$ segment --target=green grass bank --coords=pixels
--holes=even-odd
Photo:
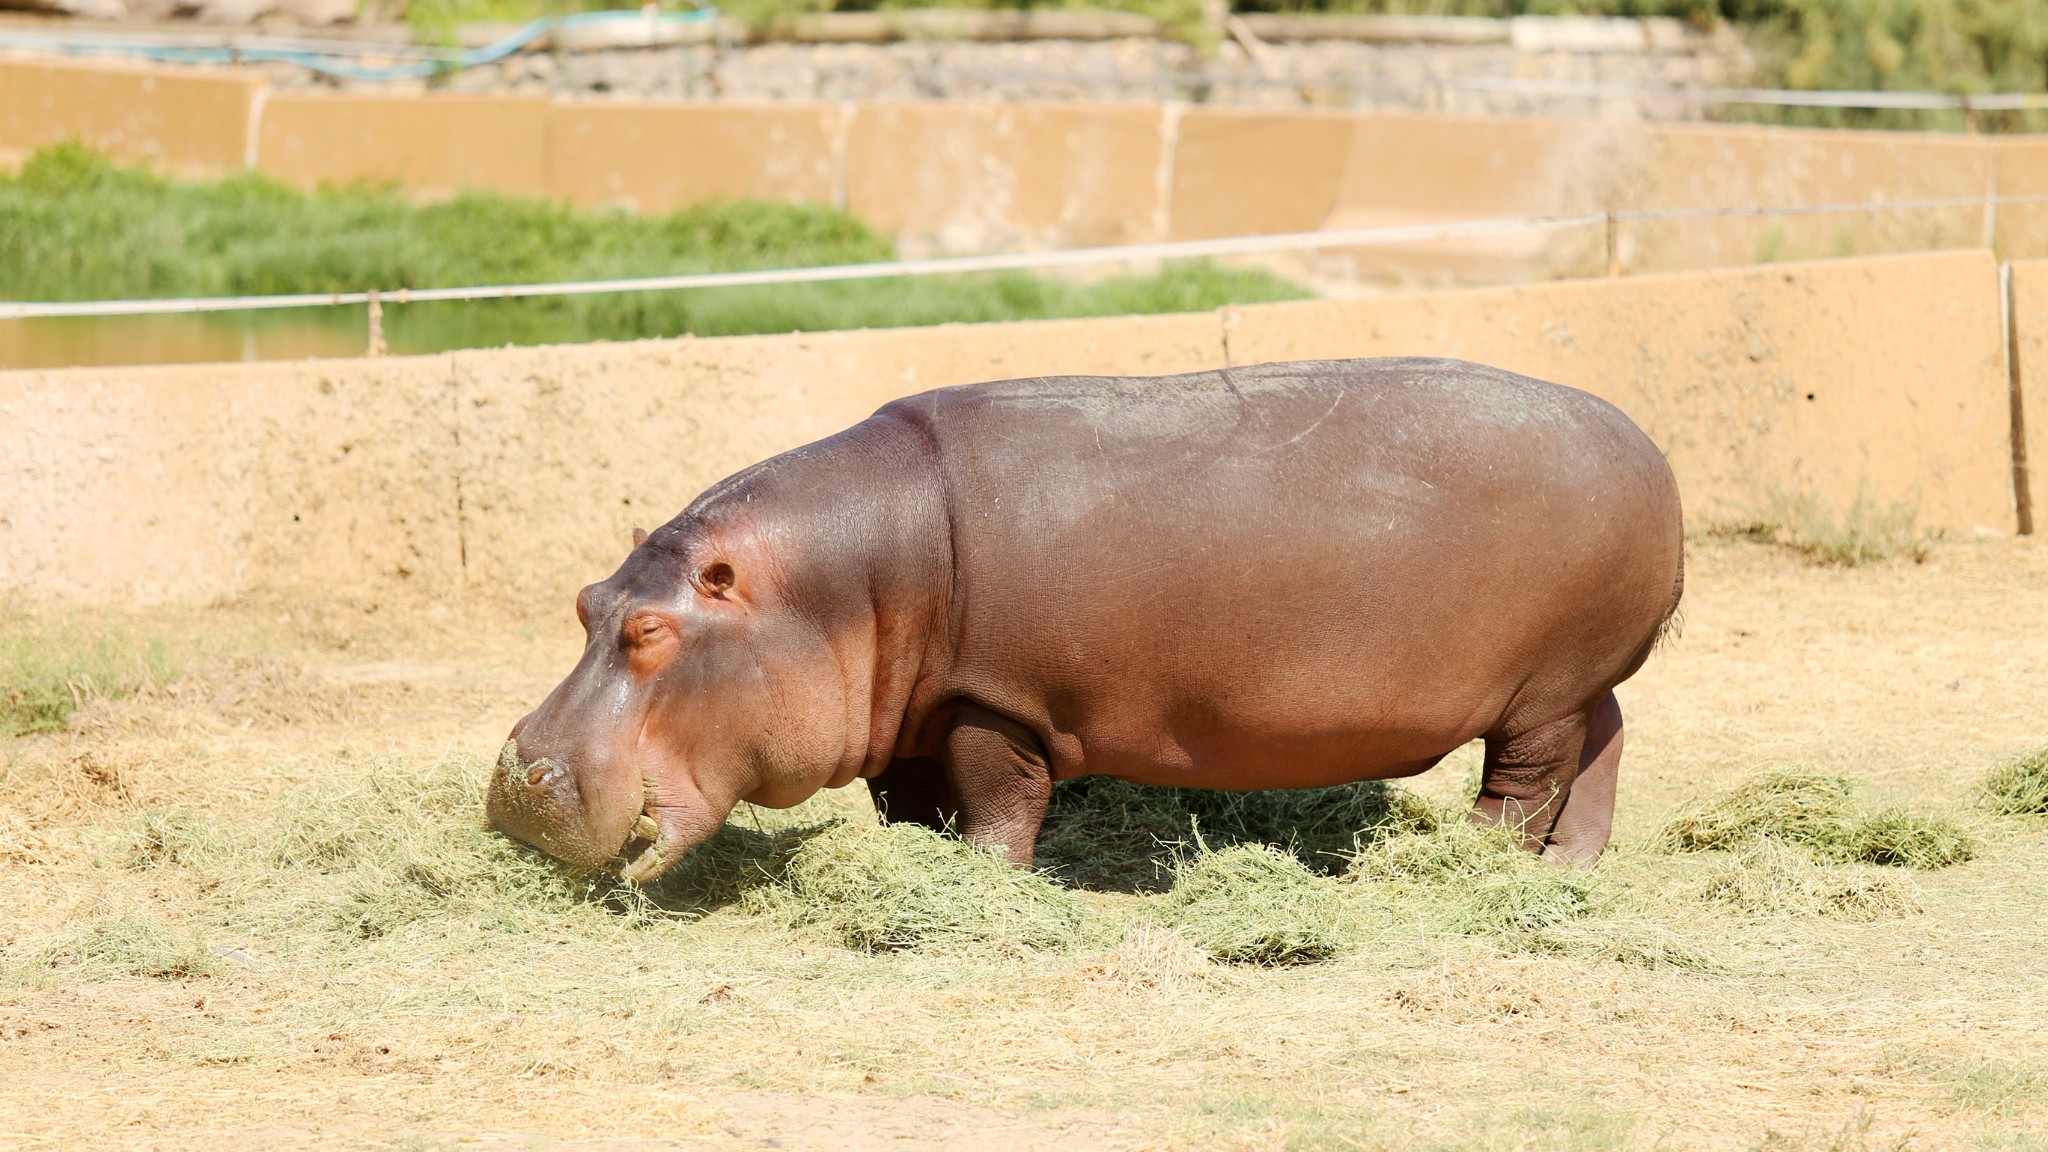
[[[32,154],[17,174],[0,178],[0,299],[59,300],[307,293],[597,279],[882,261],[896,256],[891,242],[846,213],[816,206],[747,202],[709,203],[666,216],[579,210],[545,200],[472,193],[434,204],[414,204],[394,190],[361,186],[302,192],[253,175],[184,183],[116,164],[74,145],[57,145]],[[1168,266],[1157,274],[1081,282],[1019,273],[729,289],[385,306],[386,336],[393,353],[423,353],[457,348],[696,335],[706,336],[1206,310],[1226,304],[1301,298],[1306,290],[1263,272],[1195,262]],[[312,324],[342,335],[363,329],[363,310],[352,306],[201,318],[189,322],[251,328]],[[42,321],[57,338],[81,322]]]

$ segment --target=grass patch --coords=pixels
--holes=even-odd
[[[2007,816],[2048,815],[2048,747],[1996,767],[1981,785],[1980,792],[1983,803],[1994,813]]]
[[[0,738],[62,729],[74,711],[92,700],[125,698],[146,686],[173,679],[183,667],[185,655],[162,637],[140,633],[121,626],[13,615],[0,608]]]
[[[787,866],[787,895],[795,921],[822,927],[847,948],[873,952],[897,951],[936,945],[978,944],[1024,948],[1053,948],[1073,943],[1079,936],[1085,909],[1075,896],[1038,873],[1017,870],[996,853],[913,824],[863,825],[844,823],[813,836],[792,854]]]
[[[1675,852],[1743,849],[1763,839],[1802,846],[1821,859],[1923,869],[1941,868],[1973,858],[1976,843],[1960,825],[1948,818],[1913,815],[1891,808],[1869,815],[1855,802],[1849,782],[1845,778],[1795,771],[1774,771],[1756,775],[1719,794],[1685,805],[1659,833],[1658,845]]]
[[[358,186],[302,192],[247,173],[216,181],[180,182],[121,166],[75,145],[61,143],[38,151],[12,176],[0,175],[0,298],[46,300],[321,292],[568,280],[884,261],[896,255],[890,241],[847,214],[823,206],[756,202],[707,203],[671,214],[583,211],[550,201],[476,192],[433,204],[415,204],[394,190]],[[1020,273],[731,289],[385,306],[385,331],[392,352],[682,335],[719,335],[1204,310],[1230,303],[1302,298],[1307,291],[1263,272],[1192,261],[1153,274],[1082,282]],[[361,309],[306,311],[301,322],[359,332]]]
[[[1331,880],[1315,875],[1295,857],[1268,845],[1245,843],[1213,851],[1203,848],[1176,867],[1173,889],[1153,902],[1152,913],[1212,959],[1229,963],[1274,966],[1317,962],[1338,955],[1347,939],[1343,893]]]

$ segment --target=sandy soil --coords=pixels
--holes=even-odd
[[[1682,890],[1699,858],[1651,858],[1644,843],[1678,803],[1766,766],[1812,767],[1852,777],[1869,801],[1960,814],[1984,843],[1978,860],[1915,878],[1921,912],[1870,923],[1700,915],[1694,934],[1729,960],[1713,972],[1524,952],[1454,935],[1294,970],[1185,972],[1130,940],[1081,953],[860,956],[732,910],[651,928],[590,916],[529,922],[519,933],[428,921],[375,940],[310,945],[242,914],[287,879],[122,864],[139,822],[153,812],[196,811],[228,830],[273,815],[285,797],[375,764],[488,757],[512,722],[574,659],[568,612],[535,621],[465,610],[351,616],[345,609],[259,603],[159,619],[159,626],[234,637],[242,654],[198,666],[177,686],[88,710],[70,732],[0,745],[0,1146],[104,1147],[923,1148],[2048,1148],[2048,827],[1975,814],[1969,790],[1996,761],[2048,744],[2048,546],[2028,541],[1943,544],[1926,563],[1824,570],[1758,544],[1696,542],[1683,637],[1621,691],[1629,729],[1614,871]],[[200,932],[221,960],[212,974],[157,979],[51,966],[48,942],[111,910],[140,910]],[[1417,785],[1435,796],[1466,788],[1473,758],[1463,753]]]

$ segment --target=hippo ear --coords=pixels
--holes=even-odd
[[[632,529],[632,538],[633,546],[637,548],[645,542],[648,537],[648,533],[643,529],[636,527]]]
[[[697,575],[694,581],[701,594],[716,599],[724,599],[737,582],[736,575],[732,566],[725,561],[719,560],[706,565]]]

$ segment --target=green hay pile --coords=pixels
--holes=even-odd
[[[1738,847],[1703,876],[1696,894],[1705,901],[1727,905],[1747,915],[1763,917],[1819,916],[1852,921],[1869,921],[1909,914],[1919,909],[1913,883],[1891,870],[1868,866],[1830,864],[1816,860],[1810,852],[1778,841],[1761,838]]]
[[[1057,784],[1036,851],[1040,865],[1082,887],[1137,891],[1159,891],[1171,876],[1177,848],[1200,841],[1218,849],[1238,844],[1266,844],[1294,855],[1314,871],[1333,874],[1343,871],[1360,835],[1387,824],[1416,800],[1377,781],[1328,788],[1230,792],[1148,786],[1107,777],[1089,777]]]
[[[797,921],[823,927],[848,948],[877,952],[945,945],[975,944],[1048,949],[1069,944],[1078,937],[1085,911],[1079,900],[1038,873],[1015,870],[995,852],[908,823],[877,826],[840,824],[808,838],[790,857],[787,867],[787,896]]]
[[[1994,813],[2007,816],[2048,815],[2048,747],[2000,766],[1989,774],[1981,787],[1983,802]]]
[[[1341,951],[1347,935],[1343,892],[1334,882],[1311,873],[1297,858],[1265,844],[1241,844],[1214,851],[1203,850],[1180,862],[1171,892],[1156,899],[1152,911],[1160,920],[1213,959],[1229,963],[1274,966],[1307,963],[1329,959]]]
[[[1803,846],[1819,858],[1840,863],[1854,862],[1923,869],[1941,868],[1973,858],[1976,843],[1958,824],[1945,818],[1917,816],[1893,809],[1866,815],[1854,801],[1849,783],[1845,778],[1793,771],[1775,771],[1759,774],[1722,793],[1684,806],[1659,834],[1658,845],[1674,852],[1734,850],[1765,839]]]
[[[524,930],[529,916],[558,913],[616,886],[608,877],[565,869],[544,856],[484,828],[479,800],[487,769],[476,759],[451,759],[417,767],[372,762],[346,783],[293,797],[276,823],[249,850],[271,868],[319,879],[318,893],[298,909],[300,917],[359,939],[376,939],[415,925],[432,926],[455,917],[512,930]]]
[[[1536,862],[1536,858],[1522,848],[1518,837],[1507,829],[1476,824],[1463,813],[1437,810],[1411,798],[1394,819],[1373,829],[1352,852],[1348,874],[1356,881],[1437,882],[1464,880],[1518,870]]]
[[[1585,916],[1591,908],[1592,890],[1585,877],[1556,865],[1537,862],[1537,867],[1518,869],[1475,882],[1446,919],[1457,930],[1473,934],[1487,933],[1514,936],[1555,928]]]

